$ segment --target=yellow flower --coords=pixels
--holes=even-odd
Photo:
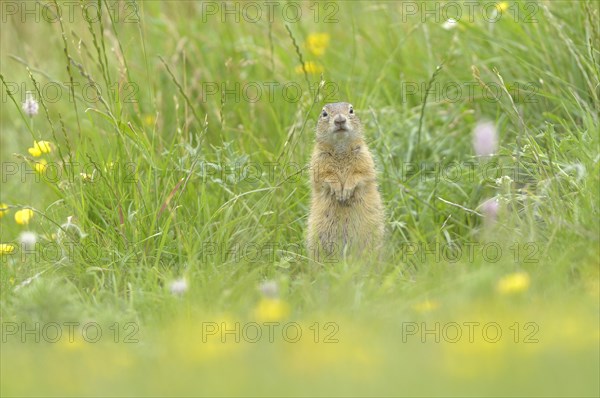
[[[13,244],[9,244],[1,243],[0,246],[0,253],[1,255],[13,253],[14,249],[15,248]]]
[[[150,114],[148,114],[144,116],[144,120],[143,120],[146,125],[150,126],[154,125],[155,119],[154,115]]]
[[[34,141],[34,143],[33,147],[29,148],[28,151],[32,156],[37,157],[41,156],[41,154],[47,153],[51,152],[51,143],[47,141]]]
[[[414,310],[421,313],[431,312],[439,307],[439,303],[436,301],[425,300],[425,301],[415,304],[413,307]]]
[[[41,151],[34,143],[34,146],[28,149],[28,151],[33,157],[37,157],[41,156]]]
[[[324,68],[320,65],[312,61],[307,61],[305,64],[306,72],[310,74],[318,74],[323,72]],[[303,69],[302,65],[300,65],[295,68],[296,73],[301,74],[303,73]]]
[[[326,33],[313,33],[308,35],[305,45],[309,52],[316,56],[320,56],[324,54],[327,47],[328,47],[330,39],[330,35]]]
[[[51,143],[47,141],[39,141],[37,144],[40,149],[42,153],[47,153],[51,152],[52,148],[51,147]]]
[[[93,180],[93,174],[84,173],[80,173],[80,178],[81,176],[82,181],[87,182],[92,182]]]
[[[278,321],[286,318],[289,314],[289,305],[285,302],[279,299],[275,298],[262,298],[255,309],[254,314],[257,320],[263,322],[267,322]]]
[[[28,224],[30,220],[33,216],[34,214],[33,210],[29,209],[21,209],[16,212],[14,218],[15,216],[15,221],[19,224],[24,225]]]
[[[114,163],[116,162],[109,162],[105,164],[103,168],[104,172],[108,173],[111,172],[116,171],[116,166],[118,166],[119,165]],[[80,173],[80,175],[83,179],[83,175],[86,173]],[[93,178],[93,175],[92,176]]]
[[[1,218],[6,214],[4,213],[8,213],[9,209],[7,204],[1,203],[0,204],[0,218]]]
[[[34,163],[34,167],[35,171],[41,174],[46,170],[47,166],[47,161],[44,159],[39,159],[41,160]]]
[[[497,3],[496,7],[499,12],[503,12],[507,10],[509,5],[508,4],[507,2],[502,2],[498,4]]]
[[[522,271],[507,275],[499,280],[496,287],[498,292],[502,294],[512,294],[521,292],[525,291],[529,288],[530,282],[530,277],[526,272]]]

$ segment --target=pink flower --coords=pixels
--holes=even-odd
[[[479,122],[475,127],[473,134],[473,145],[475,152],[478,156],[486,156],[493,155],[497,151],[498,147],[498,138],[496,129],[495,125],[491,122]]]
[[[22,106],[23,111],[29,116],[33,116],[37,114],[39,109],[39,107],[38,103],[30,92],[29,91],[26,95],[26,99]]]
[[[499,203],[497,199],[491,198],[483,202],[480,206],[484,219],[485,224],[492,224],[496,221],[499,209]]]

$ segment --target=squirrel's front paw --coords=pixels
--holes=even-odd
[[[335,192],[336,198],[340,203],[345,203],[349,201],[353,195],[354,191],[355,191],[355,187],[350,187],[352,188],[346,187],[342,187],[344,188],[341,188]]]

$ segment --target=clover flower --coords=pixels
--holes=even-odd
[[[279,289],[277,284],[275,281],[269,280],[270,281],[265,281],[260,284],[258,288],[261,293],[266,297],[273,298],[277,298],[279,295]]]
[[[22,103],[22,108],[25,113],[26,114],[31,117],[37,114],[39,110],[39,106],[38,103],[33,96],[29,91],[26,95],[26,100]]]
[[[497,151],[498,147],[498,140],[497,133],[495,125],[491,122],[479,122],[475,127],[473,134],[473,145],[475,152],[478,156],[486,156],[493,155]]]
[[[489,223],[493,223],[496,221],[499,209],[499,204],[498,199],[492,198],[485,201],[481,204],[481,211],[483,215],[485,222]]]

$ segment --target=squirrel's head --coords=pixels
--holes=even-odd
[[[342,145],[350,142],[362,137],[362,126],[358,117],[357,117],[351,104],[346,102],[338,102],[326,104],[321,111],[317,124],[317,133],[316,137],[317,141],[333,145]]]

